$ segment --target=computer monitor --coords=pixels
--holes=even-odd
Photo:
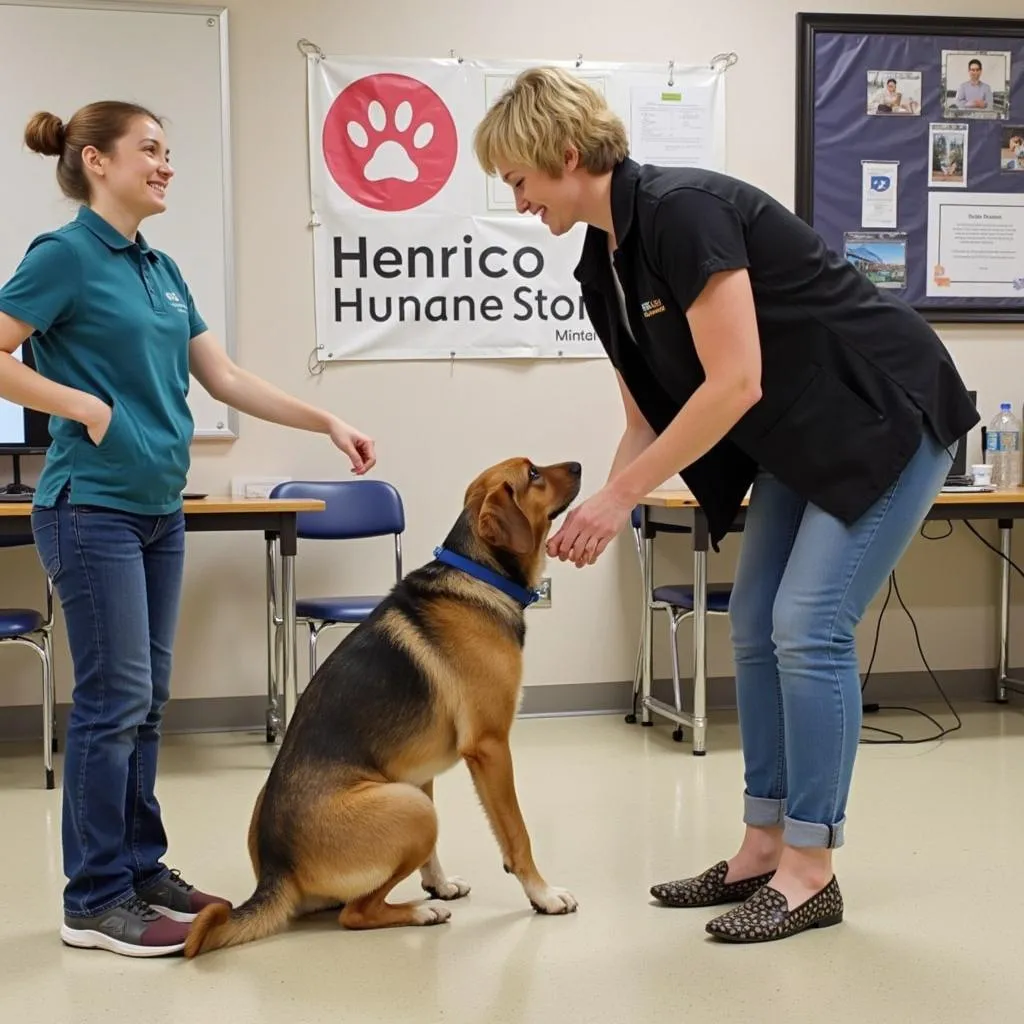
[[[964,435],[959,441],[954,459],[946,481],[952,484],[961,483],[968,478],[967,468],[968,456],[967,448],[968,440],[968,435]],[[973,404],[977,407],[977,390],[969,390],[969,396]]]
[[[14,464],[13,483],[5,486],[0,486],[0,497],[31,496],[33,490],[21,483],[20,460],[22,456],[45,453],[51,444],[48,415],[24,408],[0,398],[0,456],[12,456]],[[35,366],[30,344],[25,343],[13,354],[31,368]]]

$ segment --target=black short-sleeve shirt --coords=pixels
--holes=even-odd
[[[666,268],[669,286],[676,302],[684,312],[695,301],[712,275],[718,272],[735,269],[749,269],[750,265],[744,234],[744,225],[738,209],[734,205],[706,190],[695,188],[683,188],[669,193],[658,205],[658,214],[654,222],[653,250],[658,262]]]
[[[729,176],[696,168],[658,168],[626,159],[613,171],[611,197],[616,246],[613,259],[623,290],[630,331],[622,326],[606,232],[589,227],[577,272],[586,310],[604,347],[654,431],[661,433],[705,377],[685,314],[715,272],[746,269],[751,282],[762,355],[761,398],[710,452],[680,473],[708,515],[713,543],[727,532],[759,467],[765,468],[806,499],[847,522],[853,522],[886,491],[916,451],[926,428],[945,446],[951,446],[980,420],[951,356],[931,326],[905,302],[874,285],[846,259],[829,249],[811,227],[760,189]]]

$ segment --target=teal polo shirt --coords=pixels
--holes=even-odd
[[[190,340],[206,330],[177,264],[164,253],[150,248],[139,233],[132,242],[87,206],[81,206],[76,219],[33,240],[12,278],[0,290],[0,310],[34,327],[31,342],[37,370],[51,380],[99,397],[112,407],[111,425],[98,446],[91,441],[83,423],[56,416],[50,418],[51,443],[34,497],[35,506],[52,506],[67,484],[70,503],[95,505],[148,515],[162,515],[179,509],[189,467],[193,420],[188,404]]]

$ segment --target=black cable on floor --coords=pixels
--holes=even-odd
[[[930,715],[916,708],[868,704],[864,705],[865,711],[900,710],[918,714],[926,718],[935,725],[938,731],[935,735],[909,741],[900,734],[893,731],[865,725],[865,730],[879,733],[893,738],[881,740],[861,739],[864,744],[916,744],[936,741],[962,728],[962,721],[928,663],[923,651],[916,621],[901,597],[894,571],[890,576],[886,597],[879,615],[871,657],[861,688],[862,695],[870,676],[878,646],[883,615],[894,592],[911,623],[921,660],[947,706],[956,720],[956,726],[945,729]],[[969,520],[961,520],[966,528],[987,548],[1009,564],[1018,574],[1024,577],[1024,570],[998,548],[983,537]],[[925,540],[942,540],[951,536],[954,531],[954,523],[946,519],[947,531],[940,535],[930,535],[925,531],[926,524],[922,525],[920,532]]]
[[[920,715],[932,723],[938,731],[932,735],[915,739],[908,739],[898,732],[867,725],[863,726],[864,730],[881,734],[892,738],[886,739],[873,739],[861,738],[860,742],[867,745],[917,744],[934,742],[962,728],[962,721],[928,662],[924,653],[917,625],[899,590],[895,572],[891,572],[889,579],[888,591],[879,616],[871,658],[861,686],[862,695],[869,679],[878,647],[883,616],[893,593],[912,625],[919,654],[928,673],[956,721],[956,726],[944,728],[933,716],[917,708],[905,706],[867,704],[864,711],[902,711]]]

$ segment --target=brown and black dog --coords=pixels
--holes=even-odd
[[[257,884],[251,898],[233,910],[223,905],[208,906],[194,921],[185,948],[186,956],[262,938],[284,928],[290,919],[320,908],[343,904],[338,923],[356,929],[444,923],[451,916],[447,908],[424,903],[390,904],[385,899],[397,884],[419,869],[423,888],[434,898],[448,900],[467,895],[469,886],[444,874],[436,850],[438,823],[432,796],[433,778],[464,760],[500,847],[506,871],[516,876],[537,912],[562,915],[577,909],[571,893],[549,885],[537,869],[516,793],[509,739],[520,698],[526,607],[541,570],[552,521],[567,509],[580,491],[581,469],[578,462],[539,467],[520,457],[487,469],[467,489],[462,512],[435,559],[402,579],[366,621],[350,633],[322,664],[300,697],[269,776],[255,803],[247,841]]]

